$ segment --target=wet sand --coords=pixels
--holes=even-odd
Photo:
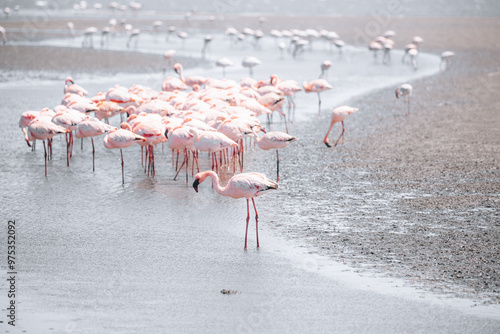
[[[282,177],[289,182],[288,191],[279,193],[284,202],[288,196],[313,197],[317,202],[303,207],[301,212],[289,212],[303,217],[303,224],[287,226],[287,214],[282,214],[277,225],[290,236],[303,238],[321,253],[363,269],[371,268],[379,272],[389,272],[417,284],[423,283],[432,290],[472,298],[481,303],[500,303],[500,216],[500,138],[497,131],[500,127],[499,104],[496,91],[500,84],[499,38],[491,31],[500,28],[499,20],[487,19],[408,19],[390,27],[398,32],[398,36],[417,34],[425,37],[424,50],[437,53],[448,49],[457,52],[449,70],[432,77],[412,82],[414,89],[410,116],[405,116],[402,101],[396,101],[393,90],[382,90],[346,102],[361,110],[345,121],[347,129],[344,147],[329,149],[319,146],[327,125],[311,123],[297,129],[304,145],[312,139],[318,144],[310,149],[307,157],[298,156],[292,163],[298,167],[310,161],[326,161],[309,167],[305,179],[314,184],[305,184],[291,174]],[[332,223],[327,226],[314,225],[314,216],[332,214]],[[353,204],[351,200],[342,196],[346,189],[361,194],[364,199]],[[317,189],[325,184],[323,192],[311,194],[307,188]],[[318,133],[319,126],[324,132]]]
[[[303,240],[323,254],[357,267],[391,273],[412,282],[425,284],[427,288],[473,298],[481,302],[500,303],[500,275],[499,271],[500,237],[499,213],[500,167],[498,159],[500,148],[498,102],[495,91],[499,84],[498,38],[494,32],[499,30],[500,24],[497,19],[453,18],[394,18],[381,30],[392,29],[397,32],[396,43],[399,48],[415,35],[424,36],[425,42],[422,47],[425,52],[438,53],[448,49],[457,52],[450,69],[436,76],[413,82],[412,111],[408,117],[404,115],[402,101],[396,101],[393,90],[378,91],[345,102],[361,110],[346,120],[347,130],[344,147],[328,149],[321,142],[327,124],[314,121],[293,128],[301,140],[284,155],[282,169],[283,187],[277,195],[284,205],[273,221],[278,233]],[[39,62],[29,50],[39,52],[41,48],[3,46],[0,69],[29,69],[35,61],[40,70],[55,70],[66,65],[68,70],[89,70],[92,66],[90,61],[75,64],[49,61]],[[318,26],[337,31],[347,43],[356,44],[363,39],[353,29],[366,27],[374,18],[314,18]],[[97,67],[113,72],[112,51],[59,49],[61,59],[75,51],[87,53],[87,60],[100,55]],[[128,54],[121,71],[134,71],[149,67],[149,56]],[[305,27],[309,19],[273,18],[286,29],[292,26]],[[288,196],[303,199],[304,204],[299,210],[286,204]],[[317,216],[331,216],[331,224],[319,226],[314,223]],[[342,196],[346,190],[362,195],[353,208],[352,198]],[[291,171],[308,165],[306,180],[314,185],[300,181],[304,176]],[[236,26],[256,21],[256,18],[243,18]],[[308,156],[296,154],[299,148],[310,152]],[[300,223],[290,224],[298,215]],[[14,63],[5,64],[4,60],[15,59]],[[51,56],[48,48],[43,58]],[[16,23],[3,24],[6,28]],[[311,161],[321,162],[311,166]],[[254,167],[260,163],[254,159]]]

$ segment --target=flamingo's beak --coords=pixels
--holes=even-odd
[[[329,143],[328,141],[324,141],[324,143],[328,148],[332,147]]]
[[[198,189],[199,181],[200,180],[196,179],[195,180],[193,183],[193,187],[196,192],[198,192]]]
[[[169,130],[167,129],[166,129],[164,134],[167,139],[168,139],[168,134]]]

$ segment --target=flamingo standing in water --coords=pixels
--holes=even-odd
[[[404,100],[406,96],[407,116],[410,112],[410,96],[412,92],[412,86],[409,84],[403,84],[397,88],[395,92],[396,96],[396,98],[403,97]]]
[[[254,197],[259,196],[267,191],[278,189],[279,184],[267,178],[264,174],[256,173],[244,173],[233,176],[228,182],[225,187],[221,187],[219,183],[219,179],[216,173],[212,171],[206,171],[197,174],[193,183],[193,187],[197,193],[198,191],[198,185],[200,184],[208,177],[212,178],[212,184],[217,193],[221,195],[236,198],[246,198],[247,204],[247,209],[246,228],[244,249],[247,250],[247,244],[248,226],[250,218],[249,199],[251,199],[254,207],[255,213],[256,229],[257,249],[259,249],[258,226],[258,215],[254,199]]]
[[[455,55],[455,53],[451,51],[445,51],[441,53],[441,57],[440,68],[441,68],[444,62],[445,66],[446,71],[449,67],[450,62],[450,58],[454,57]]]
[[[355,108],[348,106],[342,106],[334,109],[332,115],[331,123],[329,128],[324,138],[324,142],[327,147],[330,147],[328,136],[333,127],[335,123],[340,122],[341,122],[342,126],[342,130],[341,134],[333,146],[335,147],[338,143],[341,138],[343,139],[345,131],[344,123],[344,119],[351,114],[359,110],[357,109],[359,108]]]
[[[270,132],[259,138],[255,133],[255,140],[257,145],[260,149],[265,150],[276,149],[277,165],[277,182],[279,182],[279,156],[278,149],[284,148],[288,146],[292,142],[298,140],[298,138],[292,136],[282,132]]]
[[[77,125],[76,132],[76,137],[79,138],[90,137],[92,145],[93,165],[93,170],[95,173],[95,150],[93,138],[94,136],[98,136],[112,130],[116,130],[116,128],[102,122],[95,118],[90,118],[81,122]]]
[[[193,141],[194,147],[200,151],[205,152],[209,152],[212,156],[212,169],[215,169],[218,173],[218,161],[216,155],[216,153],[223,150],[227,148],[233,147],[237,148],[239,145],[225,135],[219,132],[213,131],[200,131],[194,128],[190,128],[189,131],[193,136]]]
[[[216,62],[216,66],[224,68],[223,69],[223,79],[225,76],[225,68],[229,66],[233,66],[233,62],[227,58],[223,57],[221,58],[219,58]]]
[[[320,118],[321,106],[321,100],[320,93],[326,90],[332,89],[333,88],[326,80],[322,79],[316,79],[314,80],[313,80],[308,83],[305,81],[303,82],[303,86],[306,93],[315,92],[317,91],[319,104],[318,105],[318,118]]]
[[[328,74],[327,72],[330,67],[331,67],[332,63],[330,61],[326,60],[321,64],[320,69],[321,67],[321,73],[319,77],[320,78],[322,78],[326,75],[328,78]]]
[[[66,133],[70,131],[50,121],[46,120],[42,120],[34,119],[30,124],[27,129],[25,138],[27,142],[36,140],[37,139],[43,141],[44,148],[45,168],[45,176],[47,176],[47,151],[45,143],[45,139],[52,139],[55,135],[60,134]]]
[[[0,37],[2,38],[3,44],[6,44],[7,40],[6,33],[6,31],[4,27],[0,26]]]
[[[244,58],[242,62],[242,66],[245,67],[249,68],[250,77],[254,76],[253,75],[253,67],[257,66],[257,65],[261,64],[261,61],[255,57],[249,56],[248,56]]]
[[[195,150],[193,140],[194,135],[189,131],[190,127],[178,127],[170,131],[167,127],[164,136],[168,138],[167,145],[172,151],[172,166],[174,166],[174,159],[175,151],[177,151],[177,158],[175,166],[177,172],[174,178],[176,181],[177,176],[184,165],[189,162],[189,153],[192,152],[193,156],[193,160],[192,165],[194,170],[195,159]],[[183,162],[180,169],[177,168],[178,164],[179,152],[184,151],[184,157]],[[186,184],[188,181],[188,165],[186,165]]]
[[[118,148],[120,149],[121,158],[122,176],[122,184],[124,184],[124,165],[122,149],[130,146],[137,142],[145,142],[147,139],[128,130],[123,129],[114,130],[109,132],[104,138],[104,146],[109,149],[113,149]]]

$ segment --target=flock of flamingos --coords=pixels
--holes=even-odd
[[[313,92],[318,94],[318,117],[321,110],[320,92],[334,88],[322,77],[331,65],[327,60],[321,66],[321,77],[299,85],[295,80],[284,80],[275,75],[259,81],[247,76],[240,81],[192,76],[184,77],[182,65],[177,63],[172,67],[179,77],[170,76],[165,79],[160,92],[148,87],[136,84],[129,88],[117,84],[106,92],[89,98],[87,90],[75,83],[71,77],[66,79],[62,102],[52,110],[48,108],[37,111],[26,111],[22,113],[19,123],[27,143],[34,151],[36,140],[41,140],[44,146],[45,172],[47,177],[47,160],[52,159],[52,138],[63,133],[66,137],[66,160],[69,167],[72,154],[74,138],[90,138],[92,144],[93,168],[95,172],[95,158],[94,137],[104,135],[104,146],[109,149],[119,149],[121,157],[122,181],[124,185],[124,170],[123,149],[136,144],[141,145],[141,160],[148,177],[155,177],[155,146],[159,144],[166,145],[172,152],[172,165],[176,171],[175,180],[180,172],[185,169],[187,184],[190,170],[194,177],[193,188],[197,191],[200,184],[210,177],[216,193],[233,198],[246,198],[247,210],[245,244],[246,249],[251,199],[255,213],[257,244],[259,248],[258,229],[258,214],[253,198],[271,190],[278,189],[279,175],[279,150],[299,139],[285,132],[266,132],[265,128],[270,129],[274,112],[280,113],[285,125],[293,112],[295,94],[303,89],[307,93]],[[245,144],[245,138],[249,138],[262,150],[276,150],[277,171],[276,182],[259,173],[243,173]],[[330,126],[324,138],[325,145],[329,147],[337,145],[344,138],[344,118],[359,109],[348,106],[340,106],[332,111]],[[408,84],[404,84],[396,89],[396,97],[406,97],[406,109],[409,114],[409,98],[413,88]],[[211,170],[200,172],[198,164],[200,152],[206,152],[211,160]],[[343,131],[332,146],[328,137],[335,123],[341,123]],[[222,188],[218,176],[221,168],[234,174]],[[243,62],[244,66],[251,68],[258,64],[258,60],[247,57]],[[109,119],[117,115],[121,118],[120,128],[109,125]],[[389,49],[390,35],[385,35],[383,41]],[[382,43],[381,39],[369,45],[371,49]],[[266,128],[258,117],[267,117]],[[282,110],[288,101],[288,115]],[[179,155],[183,160],[179,167]]]

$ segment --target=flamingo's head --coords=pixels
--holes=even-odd
[[[174,70],[178,75],[182,69],[182,65],[178,63],[176,63],[173,67]]]
[[[328,138],[326,138],[324,139],[324,143],[328,148],[332,147],[330,143],[329,142]]]
[[[194,188],[197,193],[198,191],[198,185],[205,181],[206,178],[212,174],[212,178],[213,177],[217,178],[215,173],[212,171],[208,171],[204,172],[201,172],[195,175],[195,180],[193,183],[193,188]]]
[[[197,177],[193,183],[193,187],[196,192],[198,192],[198,187],[199,183],[200,183],[198,178]]]
[[[70,84],[74,84],[74,82],[72,78],[70,77],[68,77],[65,82],[67,85]]]
[[[398,100],[401,93],[399,89],[400,88],[396,89],[395,94],[397,99],[398,97]]]

